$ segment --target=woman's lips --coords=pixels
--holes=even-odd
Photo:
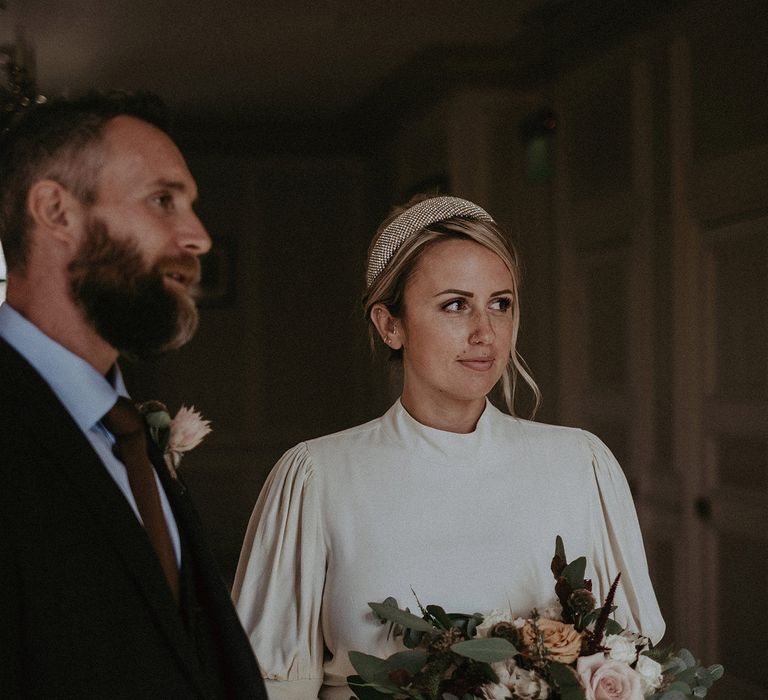
[[[458,361],[466,368],[476,371],[486,371],[492,368],[494,364],[494,357],[488,358],[479,358],[463,359]]]

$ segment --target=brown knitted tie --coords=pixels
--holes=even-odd
[[[154,470],[148,456],[144,426],[140,413],[131,401],[123,397],[119,397],[116,403],[104,417],[102,422],[115,438],[116,442],[113,448],[114,455],[123,462],[126,467],[129,483],[148,536],[163,569],[175,599],[179,599],[179,574],[175,555],[171,539],[164,516],[155,479]]]

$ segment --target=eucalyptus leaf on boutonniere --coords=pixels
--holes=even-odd
[[[183,454],[193,449],[211,432],[210,421],[203,419],[200,413],[192,407],[182,406],[172,419],[166,406],[160,402],[152,400],[138,405],[138,409],[147,424],[151,438],[162,451],[171,476],[175,478]]]

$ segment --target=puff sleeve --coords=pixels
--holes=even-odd
[[[233,586],[233,598],[239,615],[261,668],[271,700],[304,700],[317,697],[323,678],[323,638],[319,622],[325,572],[326,552],[317,494],[314,485],[314,469],[306,445],[302,443],[286,452],[272,470],[257,501],[248,526]]]
[[[595,481],[595,497],[597,501],[592,509],[594,520],[592,529],[593,535],[593,547],[592,560],[600,584],[595,592],[602,598],[607,594],[609,585],[618,572],[622,573],[615,601],[618,607],[616,613],[618,621],[629,629],[640,632],[656,643],[663,637],[665,626],[649,576],[643,541],[631,493],[623,472],[610,450],[594,435],[585,433]]]

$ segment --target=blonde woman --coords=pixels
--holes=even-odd
[[[347,656],[352,649],[384,657],[402,648],[372,617],[367,603],[391,596],[415,609],[412,591],[451,610],[471,612],[504,609],[526,616],[533,607],[554,603],[553,582],[549,567],[556,535],[563,535],[569,554],[588,556],[596,597],[604,597],[616,572],[623,572],[618,599],[620,621],[658,641],[664,633],[664,624],[649,580],[641,536],[632,500],[623,473],[611,453],[596,437],[581,430],[538,424],[513,416],[514,389],[520,378],[539,392],[516,351],[520,315],[518,262],[501,229],[481,207],[456,197],[417,198],[393,213],[380,227],[369,251],[364,308],[374,337],[386,344],[403,369],[402,396],[383,416],[361,426],[299,444],[284,455],[272,471],[254,509],[242,551],[233,593],[241,619],[259,658],[272,700],[349,700],[346,677],[354,673]],[[509,414],[497,410],[486,397],[501,382]]]

